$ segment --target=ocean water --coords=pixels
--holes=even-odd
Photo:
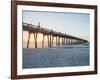
[[[41,68],[56,67],[67,67],[71,66],[69,67],[78,66],[88,66],[90,62],[89,59],[89,45],[80,44],[78,45],[63,45],[59,47],[57,46],[51,47],[53,48],[47,48],[45,45],[45,48],[39,47],[41,48],[34,48],[33,44],[31,48],[31,46],[30,44],[30,48],[27,48],[23,47],[23,59],[22,57],[23,61],[23,66],[21,66],[25,69],[30,68]]]

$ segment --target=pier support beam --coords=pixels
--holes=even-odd
[[[44,46],[44,41],[45,35],[43,34],[42,46],[43,49]]]
[[[48,41],[48,49],[50,46],[49,43],[50,45],[49,40],[49,35],[47,35]]]
[[[66,37],[66,46],[68,43],[68,41]]]
[[[50,35],[50,49],[52,45],[52,35]]]
[[[29,48],[29,44],[30,38],[31,33],[29,32],[28,31],[29,36],[28,37],[27,48]]]
[[[53,48],[53,44],[54,36],[52,36],[52,46]]]
[[[39,33],[34,33],[34,37],[35,43],[35,48],[37,48],[37,34]]]
[[[64,38],[64,46],[66,44],[65,37]]]
[[[57,45],[58,41],[57,43],[58,39],[57,41],[57,35],[56,38],[56,47]]]
[[[58,38],[58,46],[60,46],[60,35]]]
[[[68,45],[70,45],[70,38],[68,38]]]
[[[62,39],[62,46],[63,44],[63,37]]]

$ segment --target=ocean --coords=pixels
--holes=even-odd
[[[42,46],[38,45],[38,48],[34,48],[34,46],[32,43],[29,48],[24,47],[27,45],[24,45],[23,50],[23,59],[22,57],[23,62],[23,66],[21,66],[25,69],[34,68],[41,68],[56,67],[67,67],[71,66],[69,67],[78,66],[86,66],[90,64],[89,53],[90,52],[89,49],[89,45],[82,44],[74,45],[63,45],[59,47],[57,46],[56,45],[51,48],[48,48],[46,44],[45,43],[45,47],[43,49]]]

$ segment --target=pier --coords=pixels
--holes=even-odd
[[[37,25],[30,24],[26,23],[21,24],[23,25],[23,31],[27,31],[29,35],[28,37],[27,48],[29,48],[30,37],[32,33],[33,34],[34,34],[35,48],[37,48],[37,41],[38,33],[41,33],[43,36],[42,43],[42,47],[44,47],[44,41],[46,36],[47,36],[48,44],[48,48],[49,48],[53,47],[54,43],[54,37],[56,40],[56,45],[58,46],[62,45],[66,45],[79,44],[88,43],[88,41],[74,36],[66,34],[67,33],[58,32],[54,30],[49,29],[41,27],[40,24],[40,23]]]

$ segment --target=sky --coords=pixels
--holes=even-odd
[[[37,11],[23,11],[23,22],[31,24],[38,25],[40,21],[40,26],[46,28],[54,30],[59,32],[66,33],[66,34],[78,37],[89,40],[89,25],[90,27],[89,23],[90,21],[89,18],[90,20],[90,15],[87,13],[77,13],[61,12],[45,12],[41,11],[43,12]]]

